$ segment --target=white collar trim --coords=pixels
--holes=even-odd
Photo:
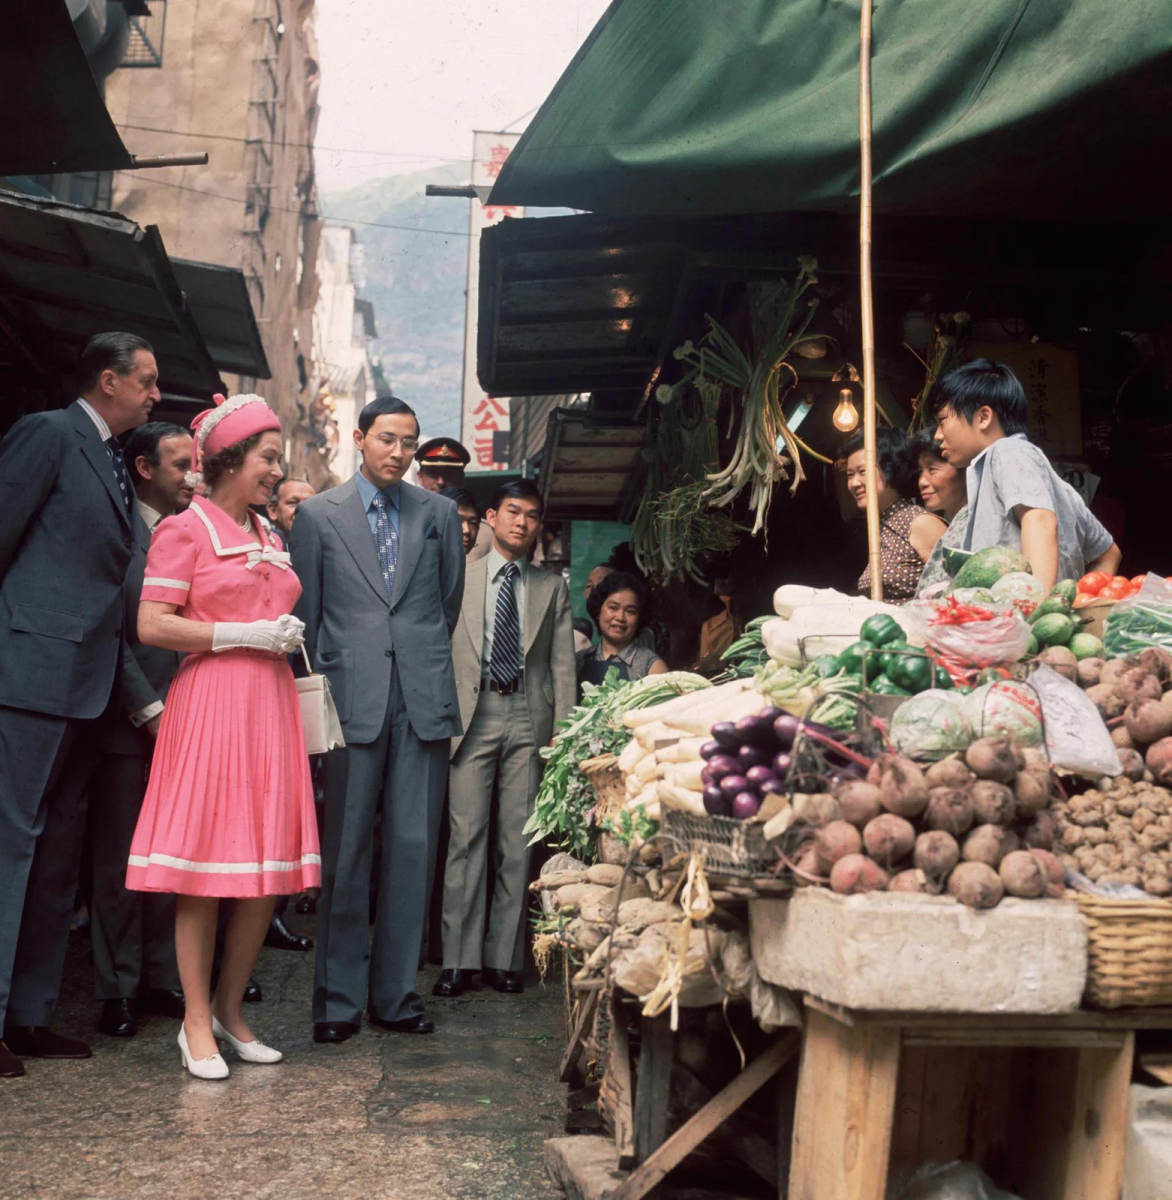
[[[198,498],[194,498],[190,506],[195,512],[206,528],[216,554],[222,557],[242,555],[248,555],[247,569],[252,570],[261,562],[269,562],[283,570],[290,570],[291,556],[288,552],[276,550],[268,541],[267,535],[261,530],[263,546],[259,546],[253,541],[240,545],[225,547],[222,543],[217,529],[211,518],[204,510]],[[249,509],[249,518],[254,528],[259,524],[257,515]]]

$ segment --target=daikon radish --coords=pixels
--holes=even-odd
[[[693,791],[702,792],[704,787],[701,774],[705,766],[704,760],[698,758],[689,762],[676,764],[663,764],[663,779],[676,787],[685,788]]]
[[[641,808],[646,808],[649,804],[658,800],[658,793],[659,779],[647,784],[637,795],[628,799],[624,805],[624,809],[631,811]]]
[[[638,776],[634,774],[630,774],[625,777],[625,789],[628,796],[637,795],[640,790],[642,790],[643,783]]]
[[[635,731],[635,737],[645,752],[654,751],[656,741],[675,741],[684,736],[682,731],[671,728],[662,722],[656,722],[641,726]]]
[[[671,763],[684,762],[699,758],[699,752],[701,748],[709,739],[701,736],[684,738],[656,751],[656,759],[662,763]]]
[[[666,782],[659,782],[657,793],[660,804],[674,809],[691,813],[695,815],[705,815],[705,810],[701,793],[676,787]]]
[[[659,763],[656,755],[652,752],[644,755],[636,766],[633,774],[641,784],[645,784],[656,776]]]
[[[633,736],[619,756],[617,765],[620,771],[625,774],[631,773],[639,759],[643,757],[645,750]]]
[[[706,709],[711,708],[719,709],[729,698],[747,690],[748,681],[739,679],[726,684],[685,693],[661,704],[627,712],[623,716],[623,723],[628,727],[634,729],[659,721],[671,723],[675,717],[690,711],[700,704]],[[714,720],[722,719],[718,715]]]

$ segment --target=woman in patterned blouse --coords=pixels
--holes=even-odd
[[[911,441],[911,451],[919,467],[919,491],[925,507],[948,522],[948,528],[937,542],[924,566],[917,588],[917,596],[937,596],[950,585],[951,579],[944,566],[943,554],[946,549],[963,548],[968,518],[966,479],[965,473],[952,466],[943,456],[933,426],[919,432]]]
[[[909,453],[907,438],[902,432],[888,427],[876,429],[880,522],[880,548],[883,600],[900,604],[915,597],[923,567],[946,528],[945,522],[909,498],[916,492],[916,470]],[[860,510],[866,507],[865,461],[862,432],[849,438],[841,451],[846,460],[847,488]],[[860,594],[870,595],[871,574],[869,564],[858,582]]]

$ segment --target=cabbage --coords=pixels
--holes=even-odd
[[[981,686],[965,697],[970,721],[977,737],[993,736],[999,733],[1008,735],[1014,743],[1020,746],[1032,746],[1041,744],[1043,740],[1042,714],[1040,700],[1032,687],[1014,680],[1005,680]]]
[[[967,710],[966,697],[951,690],[931,689],[920,693],[903,702],[894,714],[889,734],[890,740],[900,752],[912,758],[937,759],[967,747],[974,739],[974,732]]]
[[[1004,576],[995,583],[990,590],[993,596],[1000,600],[1016,601],[1021,600],[1041,604],[1047,597],[1047,589],[1041,581],[1031,574],[1024,572],[1013,572]]]

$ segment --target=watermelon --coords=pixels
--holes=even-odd
[[[1042,582],[1028,572],[1012,572],[1003,576],[994,583],[990,590],[995,598],[1013,602],[1022,601],[1038,605],[1046,599],[1046,590]]]
[[[1003,577],[1012,573],[1028,573],[1030,563],[1020,552],[1007,547],[992,546],[973,553],[955,575],[954,582],[956,587],[990,588]]]
[[[1034,635],[1042,646],[1051,646],[1064,645],[1072,640],[1076,627],[1074,621],[1068,616],[1061,613],[1049,613],[1034,622],[1032,629]]]
[[[1102,657],[1104,652],[1103,644],[1099,638],[1092,634],[1085,632],[1074,633],[1067,646],[1079,660],[1095,657]]]
[[[944,567],[950,577],[955,577],[961,568],[972,556],[972,552],[956,548],[945,548],[942,552],[942,559]]]

